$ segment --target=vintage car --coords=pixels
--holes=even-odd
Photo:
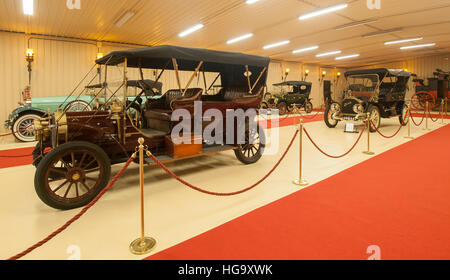
[[[136,149],[138,139],[142,137],[150,152],[163,162],[173,161],[225,151],[233,151],[238,160],[245,164],[251,164],[257,162],[263,154],[265,143],[265,132],[254,120],[263,97],[270,58],[242,54],[164,45],[139,49],[113,52],[97,61],[100,65],[116,66],[123,67],[124,79],[123,86],[119,88],[96,111],[70,112],[58,111],[48,117],[35,121],[36,136],[38,143],[34,151],[34,164],[37,168],[35,176],[35,189],[40,199],[49,206],[59,209],[72,209],[86,205],[105,187],[110,179],[111,165],[127,161]],[[134,101],[128,104],[122,102],[128,94],[127,76],[128,68],[137,68],[143,81],[144,69],[158,69],[160,73],[155,81],[158,82],[163,73],[172,74],[178,85],[176,89],[170,89],[155,98],[148,98],[144,105],[145,127],[137,128],[135,120],[126,113],[128,108],[144,95],[154,96],[153,86],[137,95]],[[231,111],[255,111],[254,117],[248,116],[228,118],[226,122],[219,122],[202,116],[213,109],[225,119]],[[200,113],[200,117],[189,123],[190,133],[173,132],[180,124],[187,125],[181,120],[173,116],[182,113],[192,116]],[[216,80],[220,80],[222,87],[215,95],[205,94],[213,85],[208,88],[204,72],[217,76]],[[202,73],[205,88],[190,88],[192,80]],[[179,71],[189,71],[193,74],[185,86],[181,85]],[[202,134],[206,129],[213,130],[215,135],[219,140],[204,139]],[[123,97],[115,96],[119,89],[123,91]],[[144,158],[148,164],[155,164],[151,158]],[[191,128],[196,122],[200,131]],[[243,138],[239,142],[239,130]],[[196,110],[200,102],[200,111]],[[180,141],[182,139],[194,141]]]
[[[370,131],[375,132],[379,127],[381,122],[381,118],[388,118],[398,116],[401,124],[407,124],[403,120],[406,113],[405,99],[408,82],[412,73],[402,70],[394,70],[383,68],[378,69],[373,69],[349,71],[345,73],[347,84],[344,94],[343,101],[340,103],[333,101],[326,108],[324,121],[329,128],[335,128],[339,121],[352,121],[350,122],[366,121],[368,112],[371,117]]]
[[[293,111],[295,105],[298,108],[304,108],[307,113],[311,113],[313,109],[313,106],[309,97],[311,92],[312,87],[312,83],[307,82],[303,81],[288,81],[272,85],[280,89],[278,92],[273,94],[271,93],[266,93],[264,100],[261,107],[264,109],[275,108],[279,110],[280,115],[283,115]]]
[[[450,72],[446,72],[440,69],[436,69],[433,78],[427,78],[428,82],[429,83],[425,84],[424,79],[415,78],[413,81],[415,82],[415,93],[412,98],[411,102],[414,109],[424,110],[428,101],[430,110],[434,108],[440,108],[441,102],[444,98],[450,99]]]
[[[23,101],[19,103],[19,107],[14,110],[9,116],[5,123],[5,127],[11,130],[16,139],[23,142],[31,142],[35,141],[33,121],[38,120],[49,112],[54,113],[59,107],[68,112],[77,111],[89,111],[93,109],[96,104],[105,102],[104,98],[98,96],[98,91],[102,89],[102,84],[87,85],[79,96],[73,96],[67,97],[63,96],[43,97],[31,98],[31,94],[27,94]],[[161,92],[162,86],[161,82],[154,85],[155,92]],[[137,87],[137,81],[128,81],[130,87]],[[137,105],[132,108],[132,115],[136,115],[137,111]],[[153,80],[145,80],[146,84],[153,84]],[[133,100],[133,96],[129,96],[129,101]],[[29,91],[29,87],[25,91]]]

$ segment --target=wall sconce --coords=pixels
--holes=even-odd
[[[284,80],[285,82],[290,72],[290,68],[286,68],[285,73]]]
[[[26,61],[28,62],[27,69],[28,67],[29,76],[29,80],[28,85],[32,84],[31,83],[31,76],[32,68],[31,66],[34,61],[34,50],[30,48],[29,48],[27,49],[26,50]]]
[[[322,71],[321,79],[320,77],[319,80],[321,83],[324,79],[327,73],[326,71]]]
[[[304,80],[305,82],[309,74],[310,70],[308,69],[306,69],[305,72]]]
[[[98,54],[97,52],[97,59],[99,59],[103,58],[104,54],[99,52]]]

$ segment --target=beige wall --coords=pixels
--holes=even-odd
[[[65,96],[69,94],[93,65],[96,57],[97,47],[95,43],[77,42],[66,42],[32,39],[29,46],[35,50],[35,60],[32,73],[32,93],[34,97],[53,96]],[[28,75],[25,58],[25,52],[28,42],[26,35],[0,32],[0,90],[2,98],[0,105],[0,131],[4,131],[2,124],[13,109],[17,107],[17,103],[20,99],[20,93],[28,82]],[[272,84],[281,82],[286,68],[291,69],[287,80],[301,80],[305,69],[311,70],[306,80],[313,83],[312,94],[314,108],[320,108],[323,104],[323,84],[319,81],[322,71],[326,71],[325,80],[331,80],[333,84],[333,98],[338,99],[342,94],[342,90],[345,83],[343,78],[336,80],[337,71],[342,73],[346,70],[321,67],[317,65],[308,65],[300,63],[280,61],[273,61],[270,65],[267,84],[269,91],[275,91]],[[370,67],[406,68],[423,77],[430,76],[437,67],[449,71],[449,65],[447,56],[433,56],[379,65],[375,65]],[[162,78],[165,90],[178,87],[174,73],[170,73]],[[122,69],[118,67],[110,67],[108,74],[108,80],[120,80],[122,75]],[[103,44],[101,51],[106,54],[111,51],[116,50],[132,48],[132,46],[124,46]],[[190,77],[190,73],[183,72],[180,77],[184,86]],[[136,70],[130,69],[129,78],[139,78]],[[195,79],[192,86],[203,87],[202,80]],[[153,71],[144,71],[145,78],[154,78]],[[216,76],[211,72],[206,78],[210,84]],[[87,78],[86,84],[94,76],[95,70]]]

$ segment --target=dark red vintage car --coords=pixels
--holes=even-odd
[[[237,158],[245,164],[252,164],[259,160],[263,153],[265,141],[264,131],[257,124],[255,129],[250,124],[253,120],[248,116],[234,118],[232,122],[224,122],[217,124],[210,118],[200,119],[200,130],[187,135],[177,135],[177,137],[197,140],[191,143],[179,143],[173,139],[172,130],[182,121],[173,119],[171,115],[179,109],[192,115],[196,113],[196,101],[202,101],[200,118],[209,109],[217,109],[225,120],[229,111],[238,110],[258,109],[262,101],[270,58],[235,53],[171,46],[158,46],[146,48],[113,52],[98,60],[97,64],[105,68],[106,74],[109,66],[123,66],[123,85],[111,93],[105,104],[95,111],[77,112],[58,111],[49,117],[36,121],[35,126],[38,143],[34,152],[34,165],[38,167],[35,176],[35,189],[41,200],[49,206],[59,209],[71,209],[86,205],[106,186],[110,178],[111,165],[127,161],[135,150],[138,138],[143,137],[149,150],[163,162],[179,160],[222,151],[233,150]],[[158,83],[165,71],[175,75],[178,87],[157,95],[153,92],[154,85],[147,85],[144,76],[144,69],[153,69],[157,77],[154,82]],[[133,101],[123,102],[127,96],[129,68],[137,68],[140,74],[139,86],[142,90]],[[135,118],[126,113],[128,108],[145,100],[139,115],[143,117],[144,121]],[[211,141],[202,137],[203,130],[216,124],[213,134],[223,141]],[[178,71],[190,71],[192,74],[186,86],[182,87]],[[209,87],[204,73],[215,73],[216,78]],[[203,77],[202,88],[189,87],[197,76],[197,82]],[[215,94],[210,94],[217,81],[221,81],[221,89]],[[243,143],[237,141],[237,132],[241,128],[244,132]],[[152,160],[146,158],[147,163],[152,164]],[[230,132],[234,141],[230,143]],[[104,87],[108,87],[105,79]],[[123,97],[115,96],[119,93]]]

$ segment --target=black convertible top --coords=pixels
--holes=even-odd
[[[385,77],[410,77],[412,74],[410,72],[402,70],[403,69],[393,69],[381,68],[378,68],[374,69],[368,69],[349,71],[345,72],[345,77],[347,77],[357,75],[361,75],[374,74],[379,75],[380,79],[381,79]]]
[[[273,86],[303,86],[312,86],[312,83],[303,81],[286,81],[281,83],[273,84]]]
[[[127,63],[129,67],[138,67],[154,69],[162,69],[164,68],[173,70],[173,66],[171,62],[172,57],[176,59],[180,70],[192,71],[197,67],[200,61],[204,62],[202,70],[208,72],[222,72],[226,65],[235,65],[261,68],[268,67],[271,58],[232,52],[227,52],[204,49],[183,47],[166,45],[112,52],[96,61],[97,64],[117,65],[124,62],[127,57]]]

